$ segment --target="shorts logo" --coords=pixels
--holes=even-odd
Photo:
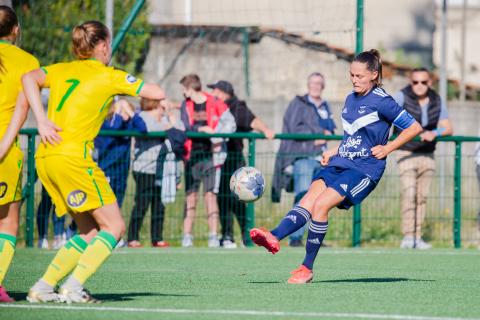
[[[75,190],[71,192],[70,193],[67,197],[67,202],[69,206],[76,208],[82,206],[85,202],[87,198],[87,194],[84,191],[80,190]]]
[[[128,74],[126,77],[126,80],[127,82],[132,84],[136,82],[137,81],[136,77],[135,77],[132,75]]]
[[[4,182],[0,182],[0,199],[4,197],[7,191],[8,187],[8,185]]]

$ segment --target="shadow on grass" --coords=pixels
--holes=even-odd
[[[278,281],[250,281],[247,283],[254,284],[275,284],[282,283],[284,282]]]
[[[403,278],[359,278],[357,279],[344,279],[332,280],[312,281],[315,283],[381,283],[402,282],[432,282],[436,280],[415,279]]]
[[[195,297],[199,295],[179,294],[158,293],[148,292],[134,292],[132,293],[112,293],[96,294],[92,294],[94,298],[98,299],[105,302],[110,301],[127,301],[134,300],[135,297]],[[17,301],[26,301],[27,292],[17,292],[13,291],[8,294]]]

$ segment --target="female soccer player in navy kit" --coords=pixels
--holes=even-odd
[[[252,240],[258,245],[264,247],[273,254],[280,250],[279,241],[300,228],[311,219],[306,246],[306,253],[304,261],[296,270],[292,271],[288,283],[301,284],[311,282],[313,278],[313,263],[327,231],[329,211],[335,207],[346,209],[361,202],[374,190],[385,170],[387,155],[419,134],[422,129],[412,116],[396,103],[394,99],[381,88],[382,72],[382,63],[378,51],[374,49],[358,54],[350,65],[350,77],[353,87],[353,92],[347,96],[342,114],[344,136],[339,146],[324,153],[321,163],[326,167],[315,176],[307,193],[302,199],[284,218],[277,227],[270,232],[263,228],[253,228],[250,233]],[[403,130],[393,141],[388,141],[389,132],[392,124]]]

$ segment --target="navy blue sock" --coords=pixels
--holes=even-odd
[[[290,210],[277,227],[270,232],[278,239],[281,240],[290,234],[296,231],[306,224],[308,220],[310,220],[311,216],[310,212],[304,208],[299,206],[295,206],[294,208]]]
[[[327,231],[328,227],[328,222],[319,222],[312,220],[310,224],[308,232],[308,236],[306,246],[306,253],[303,265],[312,271],[313,265],[317,255]]]

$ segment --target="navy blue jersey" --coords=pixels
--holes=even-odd
[[[346,99],[342,114],[342,123],[344,131],[343,139],[339,147],[338,154],[330,159],[328,166],[334,166],[342,168],[349,168],[354,169],[363,173],[377,184],[385,169],[386,163],[386,159],[379,160],[372,155],[371,148],[378,145],[384,145],[387,143],[391,125],[393,124],[402,129],[407,128],[415,122],[412,116],[396,103],[394,99],[381,88],[377,87],[371,90],[366,96],[360,96],[355,93],[348,95]]]

